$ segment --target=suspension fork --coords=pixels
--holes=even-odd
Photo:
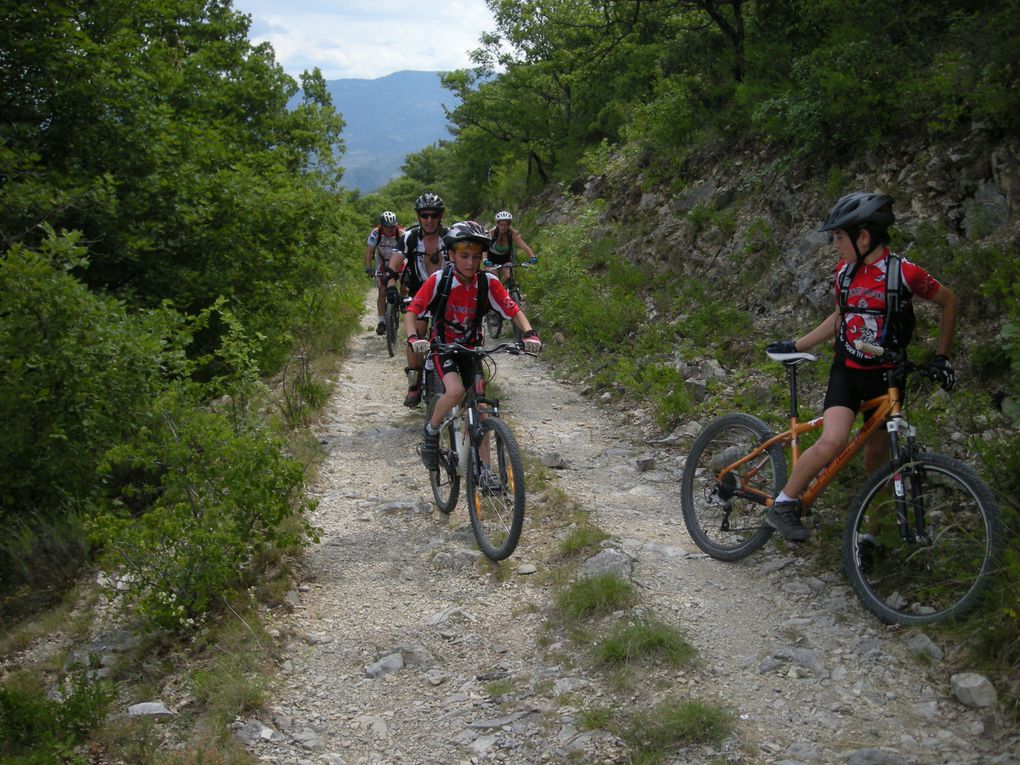
[[[909,545],[913,545],[927,538],[922,486],[923,474],[912,462],[916,444],[916,428],[911,425],[899,414],[895,414],[886,425],[889,435],[891,463],[894,467],[893,478],[894,498],[898,528],[900,535]]]

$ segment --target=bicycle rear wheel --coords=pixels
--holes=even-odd
[[[681,486],[681,508],[686,527],[696,545],[714,559],[733,561],[746,557],[764,545],[774,530],[765,523],[765,505],[739,496],[736,492],[756,492],[763,496],[774,497],[786,483],[786,463],[781,445],[774,445],[754,459],[730,471],[722,471],[774,435],[767,425],[757,418],[743,414],[730,414],[718,418],[709,423],[695,440],[685,460]]]
[[[519,541],[524,521],[525,507],[524,471],[519,448],[508,426],[496,417],[489,417],[480,424],[482,437],[489,439],[490,476],[483,477],[477,443],[471,447],[467,484],[469,515],[473,531],[480,548],[487,557],[495,561],[504,559],[513,553]]]
[[[426,406],[426,419],[430,419],[436,403],[445,390],[443,385],[434,369],[430,369],[426,368],[423,372],[423,396]]]
[[[458,470],[458,460],[454,428],[458,426],[458,422],[454,421],[444,426],[440,434],[439,445],[438,469],[429,471],[429,478],[434,498],[440,511],[448,515],[454,508],[459,495],[460,481]]]
[[[391,303],[387,303],[384,316],[385,328],[385,333],[387,345],[387,350],[390,357],[395,356],[395,351],[397,335],[397,326],[399,319],[399,315],[397,306]]]
[[[900,471],[908,525],[917,539],[910,543],[900,533],[895,501],[894,470],[891,464],[870,479],[857,495],[845,523],[843,542],[843,565],[851,585],[865,607],[884,622],[911,625],[937,622],[961,616],[976,605],[998,558],[1001,537],[998,505],[990,488],[962,462],[935,453],[917,453]]]

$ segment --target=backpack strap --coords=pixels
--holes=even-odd
[[[443,338],[446,320],[445,313],[454,275],[454,267],[452,263],[446,263],[443,268],[437,291],[427,309],[432,316],[434,333],[434,337]],[[481,343],[480,329],[483,315],[489,310],[488,291],[488,275],[481,271],[478,275],[477,294],[477,304],[468,342],[477,344]]]
[[[902,285],[901,257],[891,252],[887,259],[885,299],[885,313],[882,330],[881,343],[885,347],[889,329],[892,325],[893,316],[901,309]]]

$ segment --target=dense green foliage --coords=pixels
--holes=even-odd
[[[82,672],[67,676],[59,698],[49,698],[41,678],[23,673],[16,676],[0,687],[0,758],[11,765],[46,765],[50,763],[76,763],[85,761],[76,751],[76,745],[83,741],[103,720],[114,694],[108,682],[89,678]]]
[[[60,0],[43,4],[6,4],[0,14],[0,300],[0,519],[9,531],[0,545],[0,607],[13,613],[19,596],[48,592],[97,554],[129,583],[128,597],[151,626],[182,628],[212,609],[227,589],[246,583],[264,552],[298,543],[312,531],[301,520],[303,467],[288,455],[278,429],[301,423],[325,391],[309,377],[310,356],[339,348],[357,321],[366,284],[357,276],[363,219],[339,184],[342,124],[317,70],[301,77],[302,102],[287,110],[298,85],[274,62],[272,48],[248,42],[249,20],[222,0]],[[259,379],[276,374],[284,401],[278,407]]]
[[[788,156],[827,166],[891,141],[961,136],[977,121],[999,136],[1017,132],[1020,109],[1016,52],[1020,38],[1020,1],[1000,0],[991,3],[912,0],[895,4],[873,0],[678,0],[637,3],[626,0],[488,0],[498,27],[474,54],[476,68],[449,73],[444,82],[461,100],[451,114],[456,140],[430,150],[433,165],[441,168],[436,184],[460,210],[479,211],[504,207],[555,180],[573,181],[584,152],[602,143],[630,141],[642,149],[650,173],[669,180],[695,147],[705,142],[782,145]]]

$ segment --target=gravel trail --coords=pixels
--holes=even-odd
[[[558,568],[550,533],[529,515],[519,548],[502,566],[491,566],[477,551],[463,499],[448,519],[433,508],[427,475],[414,452],[424,414],[403,408],[403,355],[391,359],[369,316],[339,368],[337,384],[318,431],[328,453],[312,491],[320,502],[312,521],[323,530],[321,542],[306,553],[290,612],[277,614],[272,626],[286,647],[267,719],[246,721],[250,748],[264,763],[300,764],[546,762],[629,763],[628,746],[607,731],[584,729],[581,712],[592,705],[625,709],[638,700],[591,663],[585,648],[550,625]],[[664,444],[644,413],[595,404],[561,381],[540,360],[499,356],[497,384],[522,450],[534,457],[559,455],[566,467],[555,470],[554,483],[591,512],[594,522],[613,536],[612,546],[633,558],[633,577],[644,607],[684,632],[699,652],[695,665],[684,671],[649,667],[660,694],[697,698],[732,710],[736,731],[720,749],[694,745],[669,762],[813,763],[1014,763],[1020,739],[989,711],[966,707],[952,695],[944,650],[919,632],[884,627],[858,605],[833,560],[831,569],[816,574],[799,552],[774,541],[749,559],[728,565],[702,556],[686,533],[679,511],[679,477],[687,439]]]

